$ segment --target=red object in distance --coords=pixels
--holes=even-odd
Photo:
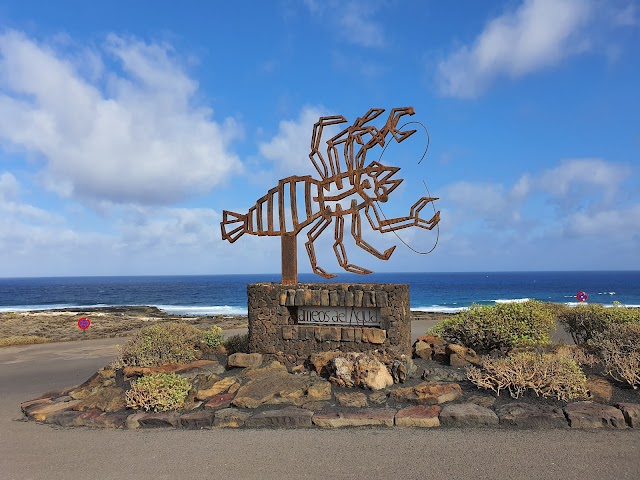
[[[588,298],[588,294],[582,291],[581,291],[576,294],[576,297],[579,302],[586,302]]]
[[[91,323],[89,319],[85,317],[83,317],[79,319],[77,323],[79,328],[84,331],[90,327]]]

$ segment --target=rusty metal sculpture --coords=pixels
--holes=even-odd
[[[376,146],[384,147],[389,134],[400,144],[417,130],[402,131],[397,127],[401,117],[415,114],[412,106],[392,109],[384,126],[379,129],[369,124],[383,113],[385,109],[373,108],[351,125],[327,141],[326,160],[320,151],[323,129],[328,126],[348,122],[343,116],[323,117],[314,125],[309,156],[321,179],[316,179],[310,176],[293,176],[280,180],[277,187],[270,189],[245,215],[224,210],[221,224],[222,238],[232,243],[246,233],[261,236],[280,236],[282,244],[282,284],[297,284],[297,266],[296,235],[310,225],[305,246],[313,272],[325,278],[336,277],[317,265],[314,242],[335,219],[335,241],[333,248],[338,262],[344,270],[359,274],[373,273],[368,269],[349,263],[343,243],[345,215],[351,215],[351,234],[357,246],[379,259],[388,260],[395,249],[395,245],[381,253],[362,238],[361,215],[363,211],[372,228],[382,233],[392,232],[412,226],[432,230],[440,221],[440,211],[435,212],[430,220],[420,218],[421,211],[428,203],[438,199],[429,196],[421,198],[412,205],[408,216],[386,219],[377,202],[386,202],[390,193],[404,180],[391,178],[401,169],[373,161],[365,166],[368,151]],[[298,211],[298,200],[304,200],[304,210]],[[339,154],[338,146],[343,148],[343,156]]]

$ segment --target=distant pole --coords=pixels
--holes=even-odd
[[[293,234],[288,235],[286,234],[281,236],[281,253],[282,275],[282,279],[281,283],[284,285],[292,285],[298,283],[297,274],[297,236]]]

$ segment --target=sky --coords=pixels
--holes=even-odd
[[[309,158],[314,125],[321,116],[343,115],[345,129],[374,107],[386,110],[370,124],[382,128],[393,108],[413,106],[416,133],[400,144],[388,135],[388,149],[369,149],[366,159],[402,169],[393,176],[404,180],[381,207],[388,218],[404,217],[422,196],[438,197],[419,214],[426,220],[440,210],[438,230],[410,228],[382,234],[372,228],[361,210],[362,238],[379,251],[398,245],[388,262],[359,249],[351,235],[351,216],[345,217],[344,249],[351,263],[376,272],[414,272],[582,270],[640,270],[640,54],[640,2],[631,0],[540,0],[470,1],[394,0],[150,1],[122,2],[0,0],[0,277],[268,273],[280,271],[280,238],[245,234],[232,244],[221,238],[220,223],[224,210],[245,213],[282,178],[297,175],[320,179]],[[329,273],[342,273],[333,250],[335,221],[315,242],[318,265]],[[312,271],[305,247],[309,227],[298,235],[298,271]],[[336,126],[324,130],[319,153],[326,155],[326,140],[342,130]]]

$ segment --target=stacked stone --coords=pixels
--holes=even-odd
[[[298,284],[294,287],[272,283],[262,283],[248,285],[249,325],[249,348],[251,352],[274,354],[278,352],[293,356],[301,363],[313,353],[325,351],[364,352],[382,348],[390,348],[401,354],[409,354],[411,350],[409,295],[408,285],[386,284]],[[357,326],[297,325],[297,308],[308,307],[339,307],[378,308],[381,321],[380,327]]]

